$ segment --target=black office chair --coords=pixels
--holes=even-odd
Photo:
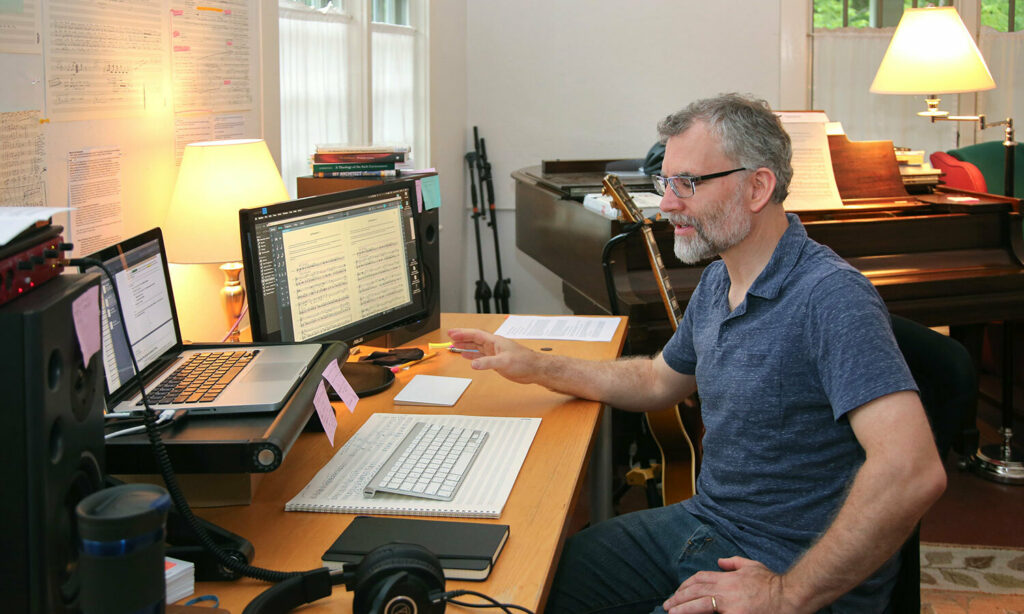
[[[962,416],[976,403],[978,384],[974,364],[968,351],[957,341],[906,318],[893,315],[892,321],[895,337],[920,391],[921,400],[929,419],[940,457],[945,457],[960,427]],[[920,542],[918,525],[901,550],[902,559],[890,603],[890,613],[895,614],[920,614]]]

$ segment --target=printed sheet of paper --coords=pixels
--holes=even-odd
[[[175,133],[175,164],[179,167],[184,153],[185,146],[191,143],[215,140],[242,139],[247,137],[245,131],[246,127],[245,118],[243,114],[225,114],[221,115],[207,114],[180,114],[175,117],[174,123]]]
[[[4,244],[39,221],[44,221],[56,214],[70,210],[63,207],[22,207],[12,206],[10,207],[0,207],[0,245]]]
[[[794,173],[789,188],[789,195],[784,204],[785,209],[790,211],[839,209],[843,207],[835,180],[826,130],[827,119],[822,112],[807,115],[821,116],[821,121],[788,121],[783,116],[783,126],[791,138],[793,150],[792,164]]]
[[[41,54],[41,41],[39,35],[41,25],[40,0],[0,0],[0,53],[14,53]]]
[[[175,1],[171,3],[171,55],[174,89],[174,104],[176,112],[189,111],[221,112],[252,109],[253,104],[255,76],[254,47],[250,31],[250,13],[248,0],[223,0],[205,5],[194,0],[190,2]]]
[[[121,150],[117,147],[74,151],[68,153],[68,203],[74,210],[71,215],[70,238],[74,245],[74,256],[87,255],[121,240],[122,224],[122,197]]]
[[[164,89],[166,32],[163,26],[161,0],[102,0],[94,2],[81,2],[77,0],[49,0],[44,31],[47,51],[45,55],[46,87],[46,111],[50,120],[76,120],[138,116],[149,110],[165,107],[166,102]]]
[[[0,152],[0,206],[28,206],[37,207],[45,205],[45,142],[43,128],[39,122],[39,111],[20,111],[0,114],[0,143],[4,144]]]
[[[511,339],[542,339],[580,341],[611,341],[620,322],[620,318],[614,317],[541,316],[532,316],[510,315],[494,334]]]

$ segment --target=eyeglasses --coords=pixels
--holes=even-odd
[[[651,176],[654,186],[659,195],[665,196],[667,186],[671,186],[671,189],[678,198],[688,198],[694,195],[697,184],[710,179],[726,176],[736,172],[747,170],[744,166],[730,170],[697,176],[683,174],[667,177],[656,175]]]

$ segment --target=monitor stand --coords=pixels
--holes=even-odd
[[[372,395],[383,391],[390,387],[396,378],[390,368],[363,362],[346,362],[342,364],[341,372],[360,398]],[[331,400],[340,400],[333,390],[329,388]]]

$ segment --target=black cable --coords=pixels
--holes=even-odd
[[[175,506],[204,548],[214,555],[222,565],[233,571],[252,578],[271,583],[287,582],[301,586],[306,604],[330,595],[332,585],[342,584],[351,579],[350,573],[329,573],[325,582],[325,575],[328,571],[323,567],[301,572],[286,572],[271,570],[250,565],[239,560],[219,546],[204,529],[189,506],[180,488],[165,446],[160,436],[155,414],[150,405],[128,332],[123,310],[113,275],[101,261],[89,258],[79,258],[66,261],[67,265],[82,267],[95,267],[101,270],[109,280],[117,307],[121,327],[126,339],[132,365],[145,409],[143,413],[143,422],[162,476]],[[484,594],[475,591],[461,590],[442,594],[437,598],[464,607],[498,607],[508,614],[510,608],[533,614],[532,610],[513,604],[503,604]],[[246,612],[258,610],[265,600],[279,598],[278,593],[265,592],[258,597],[246,608]],[[474,595],[491,603],[485,604],[472,604],[449,599],[462,595]]]
[[[528,614],[534,614],[532,610],[519,605],[502,603],[491,597],[480,592],[469,590],[456,590],[443,593],[438,598],[452,604],[470,608],[500,608],[507,614],[511,614],[510,609],[518,610]],[[463,595],[471,595],[483,599],[490,603],[470,603],[452,599]]]
[[[103,262],[89,258],[69,259],[66,264],[81,267],[95,267],[101,270],[109,280],[117,307],[120,323],[126,339],[130,357],[145,409],[143,413],[143,422],[159,468],[168,491],[177,509],[200,542],[224,567],[246,576],[267,582],[275,583],[290,578],[322,571],[322,568],[301,572],[286,572],[271,570],[250,565],[240,560],[219,546],[210,536],[194,514],[180,488],[165,446],[156,427],[156,417],[150,405],[128,332],[123,309],[114,278]]]

